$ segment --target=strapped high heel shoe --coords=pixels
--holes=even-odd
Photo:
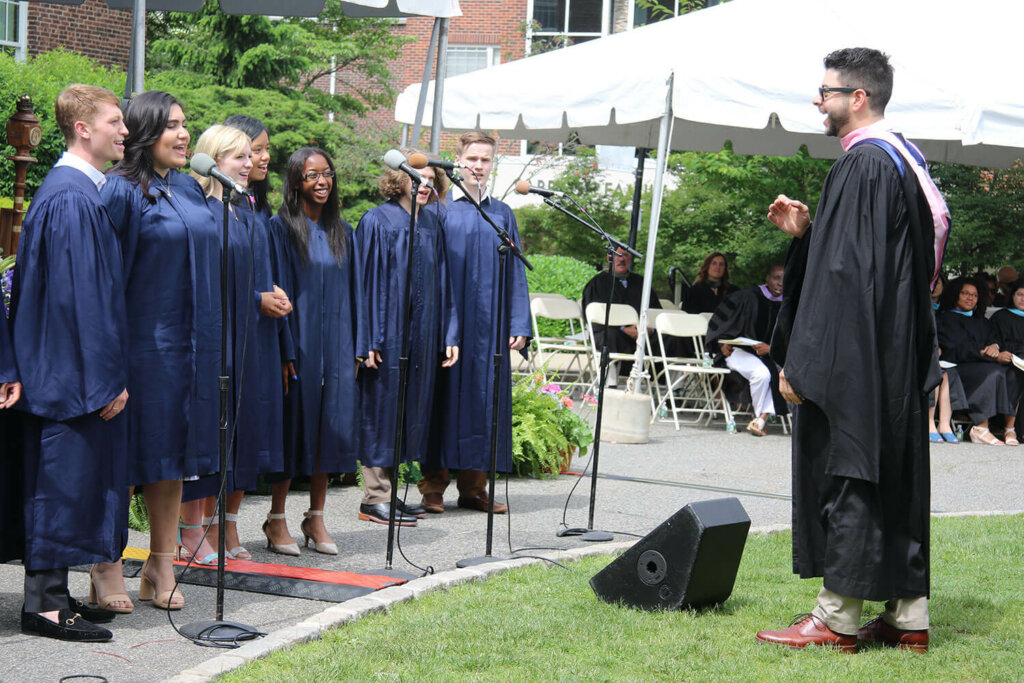
[[[203,525],[188,525],[179,519],[177,541],[177,559],[184,561],[191,559],[194,564],[208,566],[216,565],[218,560],[218,552],[212,552],[201,558],[196,557],[193,550],[185,545],[182,538],[182,531],[186,530],[203,529]]]
[[[300,556],[299,544],[295,543],[278,545],[274,544],[270,531],[270,524],[272,520],[285,519],[286,517],[285,513],[268,513],[266,521],[262,524],[262,529],[267,539],[267,548],[275,553],[290,556]]]
[[[97,604],[102,609],[121,614],[129,614],[133,612],[134,606],[130,598],[125,592],[101,594],[94,575],[95,565],[90,569],[89,576],[90,581],[89,598],[89,602]],[[127,603],[129,607],[117,607],[112,603]]]
[[[225,550],[227,557],[233,559],[248,560],[252,559],[250,552],[244,546],[240,545]],[[204,517],[202,523],[204,527],[208,528],[218,523],[217,517]],[[233,513],[225,513],[225,523],[231,522],[235,523],[237,528],[237,514]]]
[[[322,510],[310,510],[303,512],[304,521],[299,525],[304,537],[305,547],[309,548],[309,543],[312,538],[314,550],[319,553],[331,555],[338,555],[338,550],[336,544],[332,542],[321,543],[316,541],[307,529],[307,522],[311,522],[311,518],[315,516],[323,517],[324,513]]]
[[[176,553],[150,551],[150,555],[144,564],[140,576],[139,600],[144,601],[152,600],[154,607],[171,611],[182,609],[185,601],[183,595],[176,587],[172,589],[156,593],[156,584],[149,576],[147,571],[152,557],[174,557]]]

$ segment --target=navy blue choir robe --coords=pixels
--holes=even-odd
[[[340,265],[331,251],[326,233],[320,223],[306,219],[309,232],[309,259],[305,260],[296,252],[286,224],[276,215],[271,221],[272,248],[279,262],[279,285],[288,293],[294,310],[285,318],[282,360],[294,362],[298,380],[290,379],[288,393],[284,398],[284,477],[307,476],[320,472],[333,473],[354,471],[356,458],[356,427],[358,419],[358,395],[355,376],[356,363],[367,355],[368,347],[366,316],[359,264],[354,252],[354,236],[351,226],[342,221],[346,239],[344,260]]]
[[[454,302],[461,328],[459,361],[454,367],[440,370],[428,454],[423,466],[425,473],[445,468],[483,471],[490,468],[492,409],[493,367],[498,319],[499,237],[468,199],[461,198],[447,207],[439,207],[447,243],[448,264]],[[511,467],[511,378],[508,342],[510,336],[532,337],[528,290],[523,263],[509,254],[506,258],[506,275],[500,349],[503,357],[499,388],[497,470],[507,472]],[[494,222],[508,232],[515,243],[520,244],[516,222],[512,210],[500,200],[489,197],[483,201],[483,208]]]
[[[128,382],[125,344],[127,337],[122,259],[117,236],[94,183],[82,172],[69,166],[52,169],[34,197],[23,228],[12,292],[11,323],[14,353],[24,391],[17,407],[26,412],[24,438],[24,491],[25,565],[30,570],[47,570],[100,561],[113,561],[120,557],[127,529],[127,421],[123,412],[106,422],[97,413],[123,392]]]
[[[257,488],[259,474],[282,471],[283,466],[283,402],[277,320],[260,313],[261,293],[272,291],[275,279],[272,273],[269,236],[269,217],[265,212],[253,210],[248,203],[235,203],[229,213],[229,245],[230,261],[228,303],[229,343],[228,372],[232,387],[229,410],[229,430],[231,437],[226,493]],[[220,476],[210,475],[184,484],[183,501],[217,495]],[[207,197],[207,203],[220,224],[223,220],[223,203],[217,197]]]
[[[3,467],[4,476],[0,478],[0,562],[23,558],[24,534],[22,500],[21,424],[18,411],[0,410],[0,467]],[[14,357],[6,314],[0,310],[0,383],[18,382],[18,375]]]
[[[409,223],[410,214],[395,201],[390,201],[367,212],[360,221],[356,233],[356,248],[363,276],[363,290],[366,297],[370,349],[379,351],[383,360],[377,369],[361,367],[357,377],[360,391],[359,460],[364,466],[385,467],[393,465],[395,426],[397,415],[399,367],[403,336],[408,339],[409,362],[402,461],[422,460],[425,454],[437,373],[444,356],[445,347],[458,344],[458,320],[451,297],[444,242],[435,205],[419,209],[415,228],[410,293],[410,316],[408,332],[403,331],[403,312],[400,305],[406,289]]]
[[[124,262],[128,326],[129,392],[131,400],[126,410],[129,424],[129,480],[132,485],[202,476],[219,470],[219,396],[221,312],[220,299],[220,222],[211,214],[201,187],[192,177],[171,169],[165,178],[155,176],[150,189],[156,200],[147,199],[134,182],[113,173],[100,193],[119,235]]]

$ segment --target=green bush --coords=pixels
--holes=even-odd
[[[29,59],[24,63],[16,62],[11,55],[0,52],[0,121],[5,122],[14,113],[17,99],[24,94],[30,94],[42,128],[42,142],[32,153],[39,161],[29,166],[27,177],[27,192],[30,196],[40,184],[51,167],[61,155],[66,145],[54,119],[54,103],[60,92],[71,83],[81,83],[105,87],[120,95],[125,86],[125,75],[117,70],[104,68],[86,57],[59,49]],[[0,196],[13,197],[14,165],[5,160],[0,165]],[[2,148],[4,158],[14,150],[7,145],[5,136]]]
[[[592,266],[569,256],[547,255],[529,255],[527,256],[536,269],[527,272],[527,283],[531,293],[554,293],[561,294],[572,300],[578,300],[582,297],[583,288],[597,272]],[[545,336],[556,336],[570,334],[569,322],[562,321],[542,320],[539,324],[541,334]]]

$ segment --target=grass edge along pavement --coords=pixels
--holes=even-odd
[[[1024,533],[1024,515],[932,519],[932,651],[926,655],[872,648],[852,658],[821,649],[795,651],[756,643],[752,635],[759,629],[781,627],[793,613],[812,607],[820,582],[799,579],[790,573],[790,532],[750,534],[735,589],[723,607],[705,612],[679,611],[647,613],[598,602],[586,581],[629,543],[578,549],[558,554],[559,561],[581,557],[568,571],[524,559],[438,574],[333,607],[309,620],[186,671],[172,680],[205,681],[284,647],[289,638],[320,641],[278,652],[227,675],[226,681],[415,679],[454,680],[778,680],[804,676],[818,679],[1019,680],[1019,659],[1024,650],[1024,565],[1020,562],[1019,539]],[[877,602],[865,605],[864,622],[882,608]],[[442,593],[437,589],[474,581]],[[387,609],[388,615],[362,616]],[[329,627],[360,619],[342,628]],[[383,594],[393,590],[394,603]]]

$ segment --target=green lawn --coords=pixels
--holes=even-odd
[[[1024,680],[1024,550],[1024,516],[933,520],[932,554],[931,651],[924,656],[890,649],[871,649],[852,656],[817,648],[797,652],[755,642],[756,630],[786,626],[792,615],[812,609],[820,581],[800,580],[790,573],[790,533],[750,536],[733,593],[721,609],[705,612],[640,612],[599,602],[587,580],[611,559],[589,558],[565,569],[531,566],[402,604],[387,614],[378,614],[328,632],[322,640],[280,652],[223,678],[228,681],[529,681],[860,680],[999,681]],[[874,616],[881,605],[865,605],[865,620]]]

